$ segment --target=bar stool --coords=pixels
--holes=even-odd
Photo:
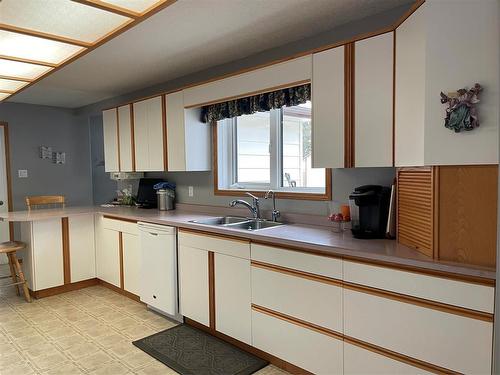
[[[0,253],[4,253],[7,255],[9,263],[11,275],[7,276],[0,277],[0,279],[12,278],[13,282],[12,284],[4,285],[0,285],[0,287],[4,287],[15,286],[17,295],[20,295],[19,285],[22,285],[25,298],[27,302],[31,302],[31,299],[29,291],[27,282],[25,278],[20,264],[16,256],[16,251],[24,249],[26,245],[22,242],[16,241],[10,241],[6,242],[0,243]]]

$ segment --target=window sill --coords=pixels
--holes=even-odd
[[[275,191],[275,197],[278,199],[306,200],[315,201],[328,201],[332,199],[331,188],[327,186],[326,192],[322,193],[308,193],[302,192],[280,191]],[[253,194],[258,197],[264,197],[266,191],[256,190],[232,189],[223,190],[215,188],[213,193],[217,196],[223,196],[246,197],[245,193],[249,192]]]

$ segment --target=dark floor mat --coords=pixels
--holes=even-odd
[[[133,342],[134,345],[176,371],[183,375],[249,375],[266,366],[267,362],[224,341],[205,332],[185,324],[177,326]]]

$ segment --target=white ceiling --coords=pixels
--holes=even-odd
[[[166,81],[214,66],[242,58],[264,50],[302,39],[331,29],[339,25],[379,13],[409,2],[409,0],[180,0],[135,27],[9,99],[9,101],[73,108],[79,107]]]

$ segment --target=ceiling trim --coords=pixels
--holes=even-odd
[[[66,37],[54,34],[47,33],[29,29],[19,27],[6,24],[0,23],[0,30],[8,31],[12,32],[40,38],[47,39],[55,41],[87,48],[92,46],[92,44],[87,42]]]
[[[22,58],[10,56],[2,55],[0,55],[0,60],[8,60],[18,62],[28,63],[31,64],[44,66],[48,67],[52,67],[52,68],[57,66],[57,64],[36,60]]]
[[[34,80],[26,78],[13,76],[0,75],[0,79],[3,79],[16,81],[25,82],[29,83],[33,81]]]
[[[109,12],[117,14],[123,16],[135,19],[140,18],[141,14],[132,10],[114,5],[98,0],[71,0],[74,2],[84,5],[92,7]]]
[[[15,91],[7,90],[0,89],[0,93],[11,94],[15,93],[13,92]]]
[[[50,34],[40,33],[35,31],[12,26],[3,24],[0,24],[0,30],[4,30],[21,33],[28,35],[40,37],[68,43],[69,44],[82,43],[84,44],[75,44],[87,48],[69,58],[62,62],[52,69],[36,78],[32,80],[28,80],[17,77],[4,77],[0,76],[2,78],[27,82],[29,83],[16,91],[7,98],[10,99],[17,94],[25,90],[49,75],[55,72],[79,58],[126,31],[160,11],[175,3],[178,0],[162,0],[156,5],[150,8],[143,13],[138,18],[132,19],[105,35],[95,42],[93,44],[74,40]],[[62,39],[67,39],[67,41],[61,40]],[[5,100],[0,100],[0,103],[4,101]]]

